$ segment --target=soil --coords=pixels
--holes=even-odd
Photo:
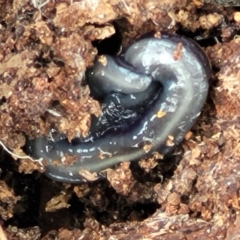
[[[223,1],[184,0],[12,0],[0,0],[0,143],[2,147],[0,162],[0,239],[28,239],[32,240],[69,239],[193,239],[240,239],[240,198],[239,193],[240,183],[240,39],[238,35],[240,31],[240,8],[233,6],[225,6]],[[85,69],[92,65],[96,54],[116,54],[142,35],[152,31],[159,32],[177,33],[193,39],[204,49],[212,65],[212,72],[209,95],[198,121],[172,155],[164,160],[146,159],[131,164],[125,162],[107,173],[107,179],[75,185],[51,181],[44,174],[44,165],[27,157],[24,152],[26,137],[33,138],[47,133],[52,126],[71,140],[76,136],[86,136],[90,127],[92,115],[98,116],[101,111],[100,104],[89,96],[90,91],[84,80]]]

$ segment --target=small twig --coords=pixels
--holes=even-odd
[[[47,109],[46,111],[53,115],[57,117],[61,117],[61,114],[55,110],[51,109]]]
[[[36,8],[41,12],[41,8],[50,2],[50,0],[44,0],[46,1],[38,0],[31,0],[32,5]]]
[[[50,2],[50,0],[45,0],[47,1],[42,2],[42,0],[31,0],[34,7],[40,9],[41,8]]]
[[[130,15],[130,11],[128,6],[124,0],[122,0],[123,5],[124,5],[127,10],[127,11]]]

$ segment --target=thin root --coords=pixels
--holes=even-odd
[[[7,148],[1,140],[0,139],[0,144],[6,152],[7,152],[14,157],[18,158],[19,159],[29,159],[34,162],[38,162],[42,167],[44,167],[42,163],[43,159],[43,158],[38,159],[34,159],[28,155],[22,156],[14,153]]]

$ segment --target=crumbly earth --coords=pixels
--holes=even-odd
[[[176,32],[195,39],[204,49],[212,64],[213,69],[208,100],[196,125],[186,136],[185,140],[168,159],[155,161],[162,156],[156,154],[153,158],[142,160],[138,163],[123,163],[116,169],[107,171],[107,176],[105,180],[74,185],[53,182],[42,174],[43,169],[41,165],[26,158],[13,158],[2,149],[0,161],[0,222],[8,239],[74,239],[240,239],[240,198],[239,194],[240,182],[240,43],[238,34],[240,27],[240,13],[232,7],[225,8],[220,5],[213,5],[200,0],[32,0],[16,0],[10,1],[0,0],[0,143],[18,155],[24,156],[22,149],[25,143],[25,136],[34,137],[44,134],[53,126],[71,139],[78,135],[86,136],[91,122],[91,115],[99,115],[101,111],[100,104],[89,96],[89,90],[84,81],[84,73],[87,67],[91,65],[97,53],[117,53],[121,47],[127,46],[140,36],[151,31]],[[4,239],[4,233],[0,230],[0,238]]]

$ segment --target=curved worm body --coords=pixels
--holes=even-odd
[[[104,65],[100,62],[88,71],[88,82],[94,81],[91,88],[98,89],[96,95],[102,96],[107,93],[108,95],[102,103],[103,111],[102,115],[94,121],[87,139],[75,139],[70,143],[65,139],[55,140],[44,137],[29,141],[28,148],[31,155],[37,158],[42,158],[47,161],[46,172],[47,176],[58,181],[77,183],[88,179],[84,173],[98,173],[123,161],[129,161],[138,160],[156,151],[164,155],[170,152],[175,146],[181,142],[185,134],[194,124],[205,102],[208,92],[208,79],[211,72],[211,68],[208,59],[200,47],[193,41],[181,36],[164,34],[159,38],[147,38],[137,41],[128,48],[124,55],[124,61],[132,67],[122,71],[124,64],[120,64],[111,57],[107,56]],[[130,73],[134,82],[131,86],[136,85],[137,90],[129,89],[127,83]],[[66,156],[71,156],[76,160],[66,164]],[[137,76],[144,80],[137,82]],[[104,90],[102,83],[107,86]],[[98,78],[100,72],[101,78]]]
[[[94,66],[94,70],[88,72],[88,77],[90,80],[88,81],[89,87],[90,85],[92,95],[96,98],[100,98],[105,96],[111,93],[121,92],[127,94],[135,93],[144,91],[148,88],[152,81],[150,76],[143,74],[123,59],[119,57],[117,59],[107,55],[99,57]]]

